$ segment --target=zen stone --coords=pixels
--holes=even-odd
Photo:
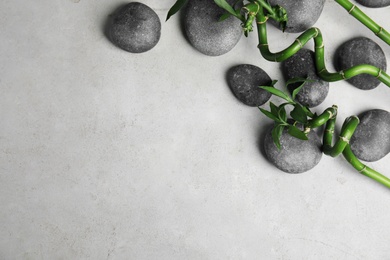
[[[262,105],[268,101],[272,94],[258,87],[261,86],[271,86],[272,81],[268,74],[257,66],[246,64],[242,64],[231,68],[227,74],[227,80],[229,85],[231,89],[234,94],[240,101],[249,106],[258,106]]]
[[[341,45],[336,51],[335,66],[337,70],[342,70],[347,69],[353,66],[361,64],[367,64],[375,66],[379,68],[384,71],[386,71],[387,64],[385,55],[380,46],[372,40],[368,38],[364,37],[358,37],[350,40]],[[376,88],[381,82],[374,76],[366,74],[361,74],[351,78],[347,81],[359,89],[368,90]]]
[[[226,12],[210,0],[190,0],[188,3],[184,11],[184,30],[191,45],[203,54],[211,56],[218,56],[228,52],[237,44],[241,37],[242,33],[241,21],[238,19],[232,16],[225,20],[220,22],[219,18]],[[227,1],[231,4],[235,2],[235,0]]]
[[[376,161],[382,158],[387,155],[390,151],[390,113],[384,110],[378,109],[373,109],[375,110],[370,110],[364,113],[359,116],[360,122],[350,141],[351,148],[354,153],[356,157],[364,161],[371,162]]]
[[[122,49],[132,53],[140,53],[148,51],[154,47],[159,41],[161,33],[161,23],[159,18],[155,12],[149,7],[144,4],[136,2],[132,2],[120,8],[113,16],[112,21],[108,30],[110,39],[114,44]]]
[[[356,2],[360,3],[362,5],[367,7],[376,8],[388,6],[390,5],[390,0],[356,0]]]
[[[312,130],[308,135],[309,140],[301,140],[288,134],[287,130],[285,128],[280,139],[281,149],[279,150],[274,143],[272,136],[272,128],[270,128],[266,134],[264,142],[264,147],[266,155],[269,161],[279,169],[288,173],[300,173],[308,171],[317,165],[320,161],[322,157],[321,145],[321,141],[317,134]]]
[[[313,26],[319,18],[322,12],[326,0],[273,0],[269,0],[269,2],[272,6],[279,5],[286,9],[288,17],[287,26],[285,29],[286,32],[295,33],[303,32]],[[278,23],[271,19],[270,18],[271,23],[280,28]]]
[[[298,78],[305,78],[311,81],[306,82],[296,96],[296,100],[301,104],[305,106],[312,107],[318,106],[320,104],[325,100],[329,91],[329,83],[321,79],[317,76],[316,71],[314,56],[314,52],[310,50],[306,49],[302,49],[288,59],[282,62],[282,70],[284,77],[286,81],[291,79]],[[294,83],[288,85],[288,90],[292,93],[294,89],[295,89],[303,83]]]

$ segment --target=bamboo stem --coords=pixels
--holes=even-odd
[[[335,157],[342,153],[346,160],[360,173],[380,183],[389,188],[390,188],[390,179],[369,167],[363,164],[353,153],[350,147],[349,142],[350,137],[352,136],[360,120],[355,116],[348,118],[344,123],[342,127],[340,136],[334,145],[332,145],[335,129],[336,115],[328,120],[323,137],[323,150],[325,154]]]
[[[342,6],[351,15],[359,21],[369,29],[377,36],[389,45],[390,45],[390,33],[386,31],[383,27],[380,26],[374,21],[369,17],[355,5],[353,4],[348,0],[335,0],[338,4]]]
[[[315,61],[317,73],[323,80],[330,82],[349,79],[360,74],[368,74],[378,78],[381,82],[390,87],[390,76],[385,72],[374,66],[366,64],[357,65],[341,71],[332,73],[327,70],[325,64],[324,43],[321,32],[318,28],[311,28],[302,33],[292,44],[280,52],[272,53],[269,48],[267,37],[267,31],[266,22],[268,18],[266,17],[262,6],[261,5],[256,16],[257,28],[259,44],[258,48],[262,56],[269,61],[280,62],[286,60],[300,50],[310,39],[314,39],[315,49]]]
[[[390,179],[376,171],[360,162],[353,153],[350,147],[350,145],[347,145],[343,151],[343,154],[345,158],[357,171],[366,176],[380,183],[388,188],[390,188]]]

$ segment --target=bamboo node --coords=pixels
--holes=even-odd
[[[298,43],[302,49],[303,46],[302,43],[297,37],[295,41],[298,42]]]
[[[320,74],[325,71],[326,71],[326,68],[324,68],[318,72]]]
[[[357,171],[360,172],[360,173],[366,170],[367,166],[365,164],[364,166],[361,170]]]
[[[265,21],[258,21],[257,24],[261,24],[259,25],[266,23],[268,21],[268,17],[266,16],[264,20]]]
[[[349,11],[348,12],[350,15],[351,13],[354,9],[356,6],[357,5],[353,5]]]
[[[340,139],[348,144],[349,144],[349,140],[350,141],[348,138],[341,136],[339,136]]]
[[[263,46],[268,46],[268,44],[266,43],[262,43],[264,44],[258,44],[258,48],[265,47]]]
[[[374,34],[377,35],[378,35],[382,33],[383,29],[383,27],[380,27],[378,32]]]
[[[317,46],[315,46],[316,49],[320,49],[324,47],[324,43],[322,41],[321,45]]]
[[[319,34],[319,32],[318,28],[314,28],[315,32],[316,32],[314,36],[315,39]]]
[[[256,14],[259,12],[260,8],[259,4],[257,2],[253,2],[255,3],[257,7]]]
[[[343,77],[341,78],[346,79],[344,72],[345,71],[340,71],[339,74]]]
[[[380,68],[378,74],[376,77],[376,78],[380,78],[382,73],[382,70]]]
[[[325,111],[331,116],[328,118],[333,118],[333,114],[332,111],[328,110]]]
[[[334,133],[334,130],[332,129],[327,129],[324,131],[332,134]]]

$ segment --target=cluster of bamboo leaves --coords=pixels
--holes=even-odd
[[[292,91],[291,96],[288,94],[276,88],[275,89],[276,80],[272,81],[271,86],[260,86],[260,88],[286,101],[278,106],[273,103],[274,102],[269,102],[270,109],[266,110],[260,107],[259,108],[262,113],[275,122],[274,127],[272,131],[272,137],[275,144],[280,150],[281,148],[280,139],[284,129],[286,129],[290,135],[302,140],[308,140],[307,133],[299,128],[298,123],[304,130],[309,120],[315,118],[318,114],[313,114],[307,106],[304,106],[295,101],[297,95],[306,82],[312,81],[304,78],[294,78],[286,81],[286,87],[291,84],[301,83],[300,85]],[[292,106],[292,109],[290,113],[291,121],[287,114],[286,106]]]

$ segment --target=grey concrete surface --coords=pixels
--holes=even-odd
[[[283,87],[279,64],[264,61],[256,49],[257,41],[255,33],[241,40],[231,52],[217,57],[206,56],[193,49],[184,36],[177,16],[164,23],[168,9],[174,1],[147,0],[142,1],[156,11],[162,22],[161,40],[153,49],[143,54],[132,54],[115,47],[104,34],[107,17],[124,1],[74,0],[27,1],[17,0],[0,1],[0,259],[344,259],[388,259],[390,255],[390,191],[354,171],[343,158],[323,157],[320,163],[309,172],[296,175],[285,174],[267,162],[260,146],[270,121],[255,108],[245,106],[234,97],[226,83],[226,72],[232,66],[243,63],[259,66]],[[331,83],[328,97],[315,111],[337,104],[339,108],[339,128],[344,118],[370,108],[390,109],[390,89],[383,85],[369,92],[358,90],[345,82]],[[334,50],[344,41],[356,35],[373,36],[333,1],[327,0],[322,16],[315,25],[322,30],[326,48],[327,63],[331,69]],[[278,51],[289,45],[297,35],[283,33],[270,26],[269,37],[271,50]],[[387,17],[389,9],[365,10],[385,27],[390,29]],[[389,156],[369,166],[389,176]],[[380,43],[386,55],[390,58],[390,47]]]

